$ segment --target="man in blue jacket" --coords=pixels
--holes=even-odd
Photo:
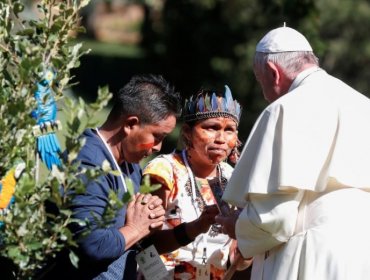
[[[179,94],[161,76],[153,75],[134,76],[118,93],[113,107],[107,119],[101,127],[93,129],[88,129],[82,134],[86,142],[77,157],[83,168],[90,168],[101,167],[104,161],[108,161],[113,170],[119,170],[120,176],[106,174],[94,181],[89,181],[86,177],[82,178],[86,185],[86,192],[74,198],[72,207],[75,218],[89,221],[89,228],[88,235],[79,241],[79,252],[80,262],[76,277],[80,279],[136,279],[135,244],[154,230],[162,226],[164,219],[164,211],[161,200],[156,196],[148,194],[135,194],[132,201],[117,211],[116,215],[109,227],[102,228],[98,225],[109,202],[109,192],[114,191],[120,199],[128,191],[124,178],[130,178],[134,183],[136,193],[140,185],[141,173],[139,161],[155,152],[160,151],[163,139],[175,128],[176,120],[180,113],[181,103]],[[79,226],[75,231],[78,235],[87,229]]]

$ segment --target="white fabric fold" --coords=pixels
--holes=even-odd
[[[298,212],[298,206],[303,195],[302,191],[289,194],[274,194],[269,197],[265,195],[258,195],[252,194],[249,201],[240,214],[235,228],[238,239],[238,246],[244,257],[250,257],[261,254],[282,243],[287,242],[294,233],[296,225],[296,219]]]

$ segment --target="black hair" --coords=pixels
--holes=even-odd
[[[167,116],[172,115],[179,117],[181,113],[181,98],[179,93],[175,91],[174,87],[167,82],[161,75],[147,74],[134,76],[130,80],[124,87],[120,89],[118,93],[115,97],[114,104],[110,114],[109,118],[117,118],[123,115],[135,115],[139,117],[142,124],[156,123],[166,118]]]

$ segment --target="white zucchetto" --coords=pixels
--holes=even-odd
[[[311,46],[305,37],[300,33],[294,29],[285,26],[278,28],[274,29],[267,33],[259,42],[256,47],[256,52],[269,53],[289,52],[294,51],[313,51]]]

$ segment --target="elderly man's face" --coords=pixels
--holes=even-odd
[[[280,70],[278,66],[272,63],[268,63],[270,64],[263,69],[257,65],[254,66],[254,71],[256,79],[260,85],[262,89],[265,100],[271,103],[283,95],[288,92],[290,84],[283,72]]]
[[[263,93],[264,99],[270,103],[274,101],[278,98],[278,96],[275,90],[273,80],[269,78],[270,74],[266,71],[262,71],[259,67],[255,67],[254,69],[254,73],[257,81],[260,85]]]

